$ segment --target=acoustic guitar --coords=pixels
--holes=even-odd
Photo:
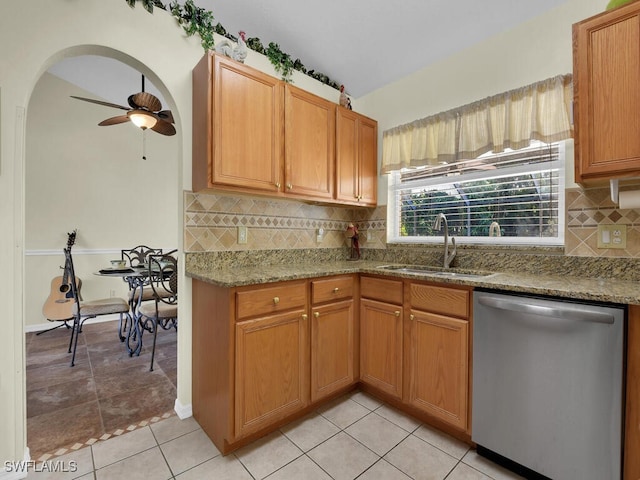
[[[73,318],[72,310],[75,299],[74,299],[70,282],[69,265],[65,262],[63,275],[53,278],[51,284],[50,293],[43,306],[42,310],[45,317],[51,321],[61,321],[68,320]],[[75,242],[76,234],[75,230],[68,234],[67,248],[70,250]],[[82,282],[76,276],[77,290],[79,295]]]

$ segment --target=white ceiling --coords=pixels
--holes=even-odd
[[[307,68],[322,72],[340,84],[344,84],[347,92],[357,98],[461,50],[494,34],[511,28],[563,3],[568,0],[455,0],[333,0],[311,1],[289,0],[194,0],[194,4],[212,11],[216,22],[220,22],[228,32],[236,35],[239,30],[244,30],[248,37],[259,37],[265,47],[273,41],[294,59],[299,58]],[[570,26],[566,35],[571,36]]]
[[[345,85],[347,93],[357,98],[487,38],[536,16],[567,1],[557,0],[516,1],[512,0],[401,0],[394,2],[383,0],[325,0],[316,2],[293,0],[262,1],[250,0],[194,0],[194,4],[212,11],[215,19],[234,35],[243,29],[249,37],[258,37],[266,47],[269,42],[275,42],[294,59],[299,58],[308,69],[314,69]],[[140,74],[134,69],[110,58],[91,56],[67,58],[50,68],[50,72],[108,101],[125,106],[128,95],[141,91]],[[154,86],[147,79],[146,90],[158,96],[166,108],[166,103]],[[183,34],[176,25],[176,35]]]

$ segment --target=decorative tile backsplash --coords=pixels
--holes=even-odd
[[[218,193],[200,193],[184,192],[185,252],[236,252],[262,250],[291,250],[328,249],[349,247],[349,242],[344,235],[347,227],[352,221],[359,227],[361,248],[386,250],[386,205],[375,208],[354,208],[343,206],[317,205],[292,200],[242,196]],[[564,255],[571,256],[640,258],[640,210],[619,208],[610,200],[609,188],[594,188],[588,189],[574,188],[566,190],[566,229]],[[597,229],[599,224],[627,225],[627,249],[597,249]],[[247,244],[238,244],[238,226],[247,226]],[[318,242],[317,235],[318,229],[323,229],[323,238]]]
[[[350,223],[357,224],[360,234],[360,243],[363,248],[386,248],[386,207],[368,208],[352,208],[339,206],[315,205],[292,200],[263,198],[212,193],[199,193],[185,192],[185,252],[238,251],[254,250],[339,248],[350,245],[344,234]],[[247,244],[238,243],[238,226],[247,227]],[[320,228],[323,232],[321,241],[317,239]]]
[[[640,211],[635,209],[621,209],[611,201],[609,187],[584,189],[578,188],[566,189],[566,219],[565,254],[575,256],[622,257],[635,257],[640,258]],[[620,225],[626,225],[627,237],[627,245],[625,249],[602,249],[597,247],[597,230],[599,224]]]

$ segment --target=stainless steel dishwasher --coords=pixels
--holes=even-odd
[[[621,478],[623,389],[624,307],[508,294],[479,290],[473,294],[473,346],[472,439],[478,446],[478,453],[507,465],[517,471],[523,466],[527,468],[518,472],[529,478],[536,478],[535,473],[557,480],[605,480]]]

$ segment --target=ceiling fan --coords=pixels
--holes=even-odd
[[[126,114],[113,117],[104,120],[97,125],[102,126],[107,126],[123,123],[130,121],[143,130],[150,129],[160,134],[170,136],[174,135],[176,131],[173,125],[174,121],[172,114],[170,110],[162,110],[162,105],[159,99],[153,95],[145,91],[145,78],[143,74],[142,79],[142,91],[129,96],[127,102],[131,108],[112,103],[93,99],[76,96],[71,96],[72,98],[104,106],[126,110]]]

